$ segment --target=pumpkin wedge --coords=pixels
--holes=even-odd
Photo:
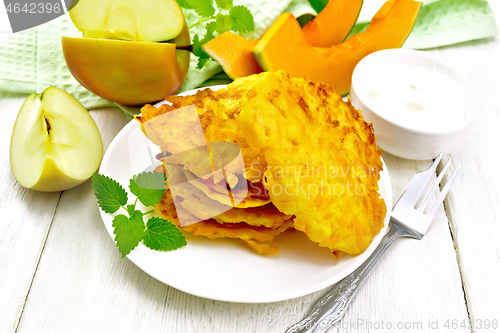
[[[235,79],[240,77],[244,77],[262,72],[261,68],[257,62],[253,57],[252,50],[258,42],[258,40],[248,40],[236,34],[227,31],[202,46],[202,48],[208,55],[219,63],[230,78]]]
[[[341,43],[345,40],[355,24],[357,20],[363,4],[363,0],[330,0],[322,11],[318,15],[318,16],[304,26],[302,30],[306,38],[312,46],[321,47],[330,47]]]
[[[353,70],[359,61],[369,54],[380,50],[401,47],[412,30],[422,4],[423,3],[411,0],[390,0],[384,4],[376,14],[365,32],[354,35],[343,43],[329,48],[322,48],[312,47],[306,39],[295,17],[289,13],[282,14],[275,22],[255,47],[252,52],[259,65],[266,71],[286,70],[291,77],[301,77],[316,82],[322,82],[331,84],[339,94],[345,95],[349,92]]]
[[[326,47],[338,44],[344,41],[355,24],[361,10],[363,0],[330,0],[323,10],[311,21],[303,28],[304,35],[312,46]],[[210,57],[219,62],[223,69],[230,78],[234,79],[262,72],[262,70],[251,54],[252,50],[259,40],[247,40],[240,36],[230,32],[225,32],[202,46],[202,48]]]

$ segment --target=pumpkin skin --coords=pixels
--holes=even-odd
[[[421,7],[422,3],[411,0],[390,0],[384,4],[374,17],[366,31],[352,36],[342,44],[328,48],[322,48],[312,47],[306,39],[295,17],[289,13],[282,14],[270,28],[252,51],[255,59],[265,71],[285,70],[291,77],[299,77],[316,82],[330,83],[340,95],[349,93],[352,74],[357,63],[363,58],[369,54],[380,50],[401,47],[412,30]]]
[[[363,0],[330,0],[323,10],[311,21],[302,29],[306,38],[312,46],[327,47],[338,44],[344,41],[355,24],[361,10]],[[234,79],[260,73],[262,70],[252,55],[252,50],[259,40],[247,40],[240,36],[230,32],[225,32],[203,45],[202,48],[211,58],[219,62],[226,73],[230,78]]]
[[[330,0],[322,11],[318,15],[318,16],[304,26],[302,30],[306,38],[312,46],[321,47],[328,47],[342,43],[347,37],[352,28],[355,24],[361,11],[363,0]]]

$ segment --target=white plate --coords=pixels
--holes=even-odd
[[[153,251],[141,244],[126,257],[149,275],[162,282],[190,294],[210,299],[232,302],[253,303],[260,303],[282,301],[306,295],[334,284],[349,274],[363,263],[380,242],[386,231],[389,220],[389,212],[384,221],[385,226],[375,238],[367,250],[357,257],[346,257],[335,261],[330,251],[312,242],[301,232],[287,232],[278,236],[273,243],[281,248],[278,256],[262,256],[250,251],[240,240],[222,239],[211,239],[186,235],[188,245],[175,251],[165,252]],[[154,156],[160,151],[141,133],[138,121],[132,120],[116,137],[109,147],[103,159],[99,172],[116,180],[128,191],[129,180],[133,175],[146,169],[155,161]],[[379,183],[381,195],[385,200],[389,211],[392,207],[392,189],[385,162]],[[101,215],[106,228],[113,239],[112,216],[101,211]],[[196,90],[184,93],[193,94]],[[129,202],[134,197],[129,195]]]

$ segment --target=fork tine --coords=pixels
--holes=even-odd
[[[451,163],[451,157],[443,168],[435,181],[423,200],[418,209],[418,211],[422,212],[428,204],[434,192],[435,192]]]
[[[403,201],[407,204],[411,205],[413,207],[416,203],[418,199],[421,195],[427,184],[429,180],[434,173],[442,157],[442,154],[439,154],[435,161],[430,168],[425,171],[419,173],[414,176],[403,195],[401,197],[399,201]]]
[[[454,181],[458,173],[461,168],[461,164],[459,164],[453,173],[448,180],[445,186],[440,193],[438,198],[431,209],[430,210],[427,215],[433,217],[437,212],[443,201],[450,189],[452,184]]]

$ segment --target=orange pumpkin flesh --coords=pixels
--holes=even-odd
[[[392,0],[385,3],[372,20],[369,26],[365,32],[354,35],[342,44],[328,48],[321,48],[313,47],[309,44],[301,30],[300,26],[294,16],[289,13],[282,14],[266,33],[253,50],[254,57],[265,71],[285,70],[291,77],[301,77],[316,82],[322,82],[331,84],[339,94],[345,95],[349,92],[353,70],[359,61],[368,54],[385,49],[401,47],[413,28],[422,3],[411,0]]]
[[[315,19],[307,23],[302,29],[303,32],[306,38],[312,46],[321,47],[328,47],[342,43],[347,37],[352,28],[356,22],[363,4],[363,0],[330,0],[325,7]]]
[[[335,45],[344,41],[354,25],[361,10],[363,0],[330,0],[327,5],[318,15],[314,20],[310,21],[303,29],[306,38],[312,46],[325,47]],[[226,73],[230,78],[234,79],[260,73],[262,70],[251,54],[252,50],[259,40],[247,40],[240,36],[230,32],[225,32],[202,46],[202,48],[210,57],[219,62]]]
[[[202,46],[202,49],[222,66],[228,76],[233,79],[259,73],[263,71],[253,57],[251,52],[258,42],[258,40],[248,40],[240,36],[230,32],[225,32]]]

